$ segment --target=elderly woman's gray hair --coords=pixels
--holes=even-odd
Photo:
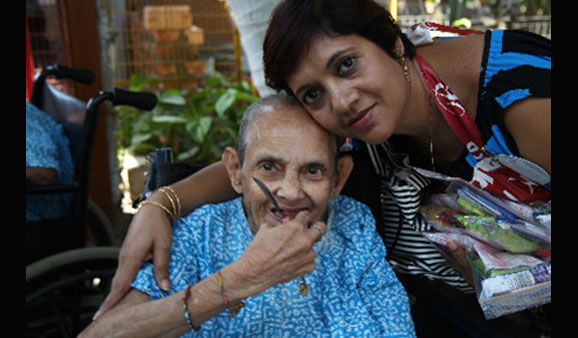
[[[297,107],[300,109],[304,109],[299,101],[293,96],[288,95],[284,93],[278,93],[263,98],[250,105],[244,113],[239,131],[237,145],[237,150],[241,166],[243,166],[246,151],[249,145],[250,136],[254,125],[256,125],[255,118],[263,114],[270,113],[281,109],[285,109],[291,107]],[[333,137],[332,148],[335,160],[337,161],[338,149],[337,138]]]

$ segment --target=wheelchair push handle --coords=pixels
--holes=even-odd
[[[111,98],[113,105],[127,105],[135,107],[139,109],[149,111],[153,109],[156,105],[158,101],[157,97],[154,93],[146,92],[134,92],[118,88],[114,88],[111,92],[113,94]]]
[[[118,88],[113,88],[112,90],[99,92],[96,96],[90,99],[87,105],[87,111],[96,111],[99,105],[104,101],[110,101],[113,106],[125,105],[134,107],[143,110],[152,110],[156,105],[158,100],[155,94],[148,92],[134,92]]]
[[[93,71],[87,69],[73,68],[68,67],[58,64],[53,64],[55,65],[48,66],[44,69],[41,76],[45,77],[51,75],[58,79],[70,79],[87,85],[93,82],[95,76]]]

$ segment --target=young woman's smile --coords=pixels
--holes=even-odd
[[[347,125],[352,127],[352,128],[360,130],[361,129],[368,125],[373,115],[373,108],[377,105],[375,104],[374,104],[369,107],[363,110],[353,117]]]

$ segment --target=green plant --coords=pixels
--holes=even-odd
[[[205,83],[205,86],[191,91],[170,89],[157,92],[158,104],[152,111],[142,111],[132,107],[125,106],[117,107],[118,134],[117,136],[119,153],[126,151],[139,155],[145,155],[157,148],[164,147],[172,148],[175,160],[198,164],[208,164],[219,160],[225,147],[235,145],[239,126],[244,112],[250,103],[257,101],[258,97],[251,94],[250,86],[246,81],[234,82],[215,72]],[[156,83],[156,79],[148,79],[134,74],[131,78],[130,90],[137,91],[145,90]]]

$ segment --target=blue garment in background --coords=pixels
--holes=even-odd
[[[72,183],[74,180],[74,166],[69,146],[69,141],[63,131],[62,126],[56,123],[51,117],[28,102],[26,102],[26,167],[32,167],[51,168],[56,170],[58,174],[58,178],[56,183]],[[56,195],[42,195],[26,196],[26,221],[33,221],[63,217],[67,216],[70,212],[72,198],[71,194],[60,194]]]

